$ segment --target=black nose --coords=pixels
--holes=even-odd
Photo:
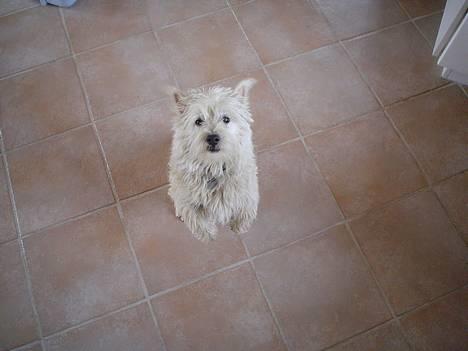
[[[206,139],[206,142],[211,146],[216,146],[220,141],[220,136],[217,134],[209,134]]]

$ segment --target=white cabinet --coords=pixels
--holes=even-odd
[[[444,68],[442,74],[444,78],[468,85],[468,16],[467,12],[468,8],[468,0],[448,0],[446,5],[436,41],[433,54],[438,57],[438,64]]]

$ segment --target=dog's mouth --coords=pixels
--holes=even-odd
[[[220,147],[219,146],[215,146],[209,145],[207,147],[207,151],[211,153],[216,153],[220,151]]]

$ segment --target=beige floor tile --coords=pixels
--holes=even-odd
[[[337,342],[382,322],[390,317],[371,275],[345,227],[339,226],[327,231],[318,238],[310,238],[256,259],[254,263],[260,283],[264,286],[265,293],[271,304],[291,350],[304,350],[311,351],[320,350]]]
[[[347,217],[353,216],[397,198],[403,194],[412,192],[426,185],[424,178],[407,149],[382,112],[377,112],[346,125],[311,136],[306,141],[338,202]]]
[[[467,214],[468,208],[468,171],[455,176],[435,186],[434,190],[435,190],[443,205],[447,211],[450,218],[458,230],[462,235],[466,243],[468,244],[468,218]]]
[[[411,350],[404,338],[402,333],[396,323],[392,322],[391,324],[386,324],[385,326],[379,327],[371,331],[353,338],[349,341],[339,345],[330,349],[330,351],[405,351],[409,351]]]
[[[73,6],[63,10],[65,21],[73,48],[76,53],[118,40],[139,33],[150,30],[150,25],[146,15],[146,11],[145,0],[80,0]]]
[[[280,246],[316,232],[326,227],[334,224],[342,220],[340,211],[330,191],[314,166],[311,158],[307,155],[301,142],[294,142],[260,155],[258,160],[260,191],[260,202],[258,216],[254,224],[247,234],[243,235],[243,239],[251,254],[257,254]]]
[[[327,22],[318,9],[307,0],[258,0],[234,9],[250,41],[258,53],[263,63],[269,63],[323,46],[334,41],[334,36]]]
[[[150,17],[153,28],[158,29],[164,26],[183,21],[193,17],[200,16],[213,11],[219,10],[227,6],[225,0],[199,0],[195,1],[191,0],[147,0],[149,17]]]
[[[88,92],[94,117],[98,119],[116,113],[156,100],[165,96],[164,87],[173,84],[168,68],[163,59],[162,51],[157,44],[153,34],[145,33],[115,43],[111,45],[77,56],[77,62],[80,70],[83,75],[84,83]]]
[[[2,129],[6,150],[30,143],[84,124],[90,121],[74,64],[71,58],[49,64],[27,73],[5,80],[0,81],[0,103],[2,110],[0,117],[0,124]]]
[[[69,331],[64,334],[48,339],[46,343],[48,351],[71,351],[94,350],[99,349],[103,350],[122,351],[145,351],[149,350],[158,351],[163,351],[162,341],[159,337],[148,306],[145,302],[139,305]]]
[[[318,0],[320,7],[339,39],[348,38],[398,23],[408,19],[396,1],[392,0]]]
[[[288,108],[302,133],[307,134],[331,126],[377,109],[379,105],[370,91],[360,77],[358,73],[342,48],[336,45],[302,55],[287,61],[267,67]]]
[[[468,100],[456,86],[451,86],[407,101],[388,109],[388,113],[402,134],[424,169],[434,183],[468,168],[467,137],[466,131],[468,127]]]
[[[167,183],[168,164],[172,137],[171,122],[173,117],[167,101],[160,102],[131,110],[97,123],[97,127],[104,147],[119,198],[125,198],[135,194],[143,192]]]
[[[24,240],[27,254],[34,296],[44,335],[58,331],[126,305],[144,297],[134,262],[116,209],[112,207],[83,218],[61,225],[29,237]]]
[[[398,0],[405,9],[412,17],[416,17],[426,15],[436,11],[443,10],[445,6],[446,0]]]
[[[232,270],[218,274],[205,280],[175,291],[153,300],[163,336],[168,350],[187,351],[215,350],[234,351],[274,351],[285,350],[275,326],[254,274],[249,265],[246,264]]]
[[[39,5],[37,1],[33,0],[3,0],[0,4],[0,15],[5,15],[12,12],[24,9],[31,7],[37,6]]]
[[[30,298],[28,293],[25,273],[20,253],[20,247],[18,241],[13,241],[0,246],[0,288],[0,349],[4,350],[12,348],[34,341],[37,336],[36,322],[35,322]]]
[[[103,162],[91,127],[86,127],[43,142],[17,150],[8,155],[11,177],[17,205],[20,226],[23,233],[27,233],[67,219],[113,202],[113,198],[107,178]]]
[[[400,100],[440,86],[444,81],[440,78],[441,68],[436,64],[436,60],[432,55],[430,47],[412,23],[406,23],[380,32],[344,43],[352,58],[371,87],[385,106]]]
[[[398,201],[384,209],[368,215],[351,223],[351,227],[354,232],[361,247],[368,259],[393,308],[399,314],[431,300],[467,283],[468,279],[468,270],[466,266],[467,248],[455,231],[433,193],[429,192],[420,192],[410,197]]]
[[[177,80],[183,89],[196,87],[241,73],[253,70],[259,66],[257,58],[244,36],[233,15],[228,9],[211,15],[178,24],[162,30],[159,34]]]
[[[402,319],[402,326],[406,330],[409,340],[416,350],[438,351],[453,350],[465,350],[468,343],[468,336],[466,332],[468,327],[468,323],[465,312],[468,310],[468,290],[465,288],[430,305],[409,314]]]
[[[1,49],[0,66],[0,76],[2,76],[26,69],[36,65],[51,61],[69,54],[69,50],[59,13],[57,8],[49,7],[38,7],[27,10],[8,16],[0,17],[0,45]]]

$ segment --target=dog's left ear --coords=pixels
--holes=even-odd
[[[174,104],[177,110],[180,114],[184,113],[186,108],[186,104],[184,100],[185,96],[183,92],[178,89],[174,87],[167,87],[166,89],[166,93],[171,97]]]
[[[248,79],[243,80],[237,84],[237,85],[234,90],[235,92],[236,93],[241,96],[246,98],[249,96],[249,92],[254,85],[255,85],[257,81],[256,80],[252,78],[248,78]]]

